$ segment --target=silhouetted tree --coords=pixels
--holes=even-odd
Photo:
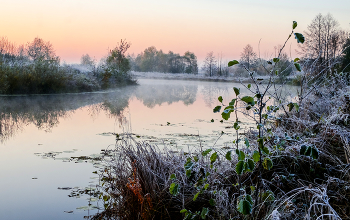
[[[243,52],[241,54],[240,63],[243,64],[249,69],[255,64],[257,60],[257,56],[255,52],[253,51],[253,47],[249,44],[243,48]]]
[[[345,32],[339,28],[339,24],[330,13],[325,16],[318,14],[307,27],[307,31],[304,32],[305,36],[305,40],[304,44],[298,44],[301,50],[302,51],[298,51],[303,55],[304,62],[307,66],[311,66],[311,65],[315,67],[313,71],[319,72],[323,69],[328,68],[332,68],[336,64],[336,60],[340,55],[347,37]]]
[[[205,71],[206,75],[210,76],[210,77],[215,75],[217,70],[217,61],[212,51],[208,53],[205,59],[203,69]]]
[[[56,57],[55,51],[52,44],[48,41],[46,43],[43,39],[36,37],[32,42],[28,42],[26,48],[26,50],[28,57],[35,61],[39,59],[45,60],[49,60],[58,59],[58,57]]]

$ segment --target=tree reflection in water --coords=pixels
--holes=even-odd
[[[198,87],[195,83],[168,83],[165,81],[155,83],[150,82],[136,86],[130,86],[103,92],[70,94],[48,95],[16,96],[4,96],[0,97],[0,133],[0,142],[2,143],[9,139],[14,137],[17,133],[23,131],[27,125],[33,124],[40,130],[50,131],[59,124],[62,119],[69,117],[74,117],[75,111],[80,108],[87,108],[91,117],[95,118],[99,114],[104,113],[110,117],[118,120],[120,124],[125,124],[126,120],[124,109],[129,106],[130,99],[134,97],[142,102],[146,107],[151,108],[164,103],[170,104],[176,102],[182,101],[186,106],[195,103]]]

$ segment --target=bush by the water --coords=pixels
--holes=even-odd
[[[136,82],[130,73],[130,67],[129,62],[125,55],[126,49],[122,47],[129,44],[122,40],[115,49],[111,50],[106,61],[97,66],[95,65],[60,65],[60,59],[55,54],[51,44],[39,38],[36,38],[26,46],[16,47],[9,42],[5,37],[0,40],[0,93],[5,94],[41,94],[71,92],[79,92],[92,91],[114,87],[120,85],[135,84]],[[114,61],[116,52],[118,54],[117,61]]]

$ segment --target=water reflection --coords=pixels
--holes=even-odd
[[[62,119],[69,117],[73,117],[75,110],[83,107],[87,108],[91,117],[95,118],[102,113],[107,114],[109,117],[118,119],[122,123],[124,109],[129,106],[130,98],[135,97],[149,108],[165,103],[169,104],[181,101],[186,105],[190,105],[195,102],[197,93],[198,85],[191,83],[167,83],[167,81],[147,81],[138,86],[130,86],[105,92],[53,95],[21,96],[4,96],[0,97],[0,140],[2,143],[10,138],[13,138],[17,133],[22,131],[28,125],[32,124],[41,130],[50,131],[59,124]]]
[[[159,82],[151,82],[144,84],[137,89],[135,95],[137,99],[142,101],[144,105],[148,107],[148,108],[152,108],[156,106],[156,105],[160,105],[164,103],[171,104],[175,102],[182,101],[185,105],[189,105],[193,104],[196,100],[197,90],[198,90],[198,86],[195,82],[191,83],[191,82],[184,83],[179,81],[179,83],[170,83],[165,81]]]

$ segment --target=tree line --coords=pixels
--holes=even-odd
[[[327,71],[331,72],[346,73],[350,72],[350,40],[349,33],[342,29],[339,25],[338,21],[330,14],[324,15],[318,14],[312,21],[304,32],[306,39],[304,44],[298,44],[297,54],[301,55],[300,62],[304,69],[313,74],[317,74],[321,71]],[[238,77],[248,77],[247,72],[243,67],[243,66],[258,75],[265,75],[269,65],[268,65],[272,60],[259,57],[250,44],[247,44],[240,55],[239,63],[244,65],[239,65],[234,69],[230,69],[226,66],[222,66],[222,56],[215,57],[213,52],[209,52],[206,57],[202,69],[207,76],[226,76],[230,73]],[[295,68],[291,59],[286,52],[282,52],[282,54],[273,54],[276,56],[280,55],[280,60],[277,65],[277,69],[280,77],[284,78],[290,76]],[[274,46],[275,53],[279,51],[282,45]]]
[[[109,51],[107,57],[98,65],[91,59],[89,55],[83,55],[82,62],[89,65],[82,66],[65,64],[61,65],[60,61],[60,57],[56,55],[53,45],[49,42],[37,37],[32,41],[24,45],[18,46],[11,42],[4,36],[0,40],[0,93],[7,94],[59,93],[64,92],[72,92],[93,91],[117,86],[123,84],[135,84],[130,73],[130,63],[126,56],[126,53],[131,44],[122,39],[116,47]]]
[[[147,48],[139,54],[135,55],[129,55],[128,58],[130,62],[132,70],[142,72],[152,72],[175,73],[180,73],[197,74],[198,70],[197,57],[193,52],[187,51],[182,55],[181,55],[172,51],[167,52],[169,53],[165,53],[161,50],[162,49],[158,50],[153,46]]]

